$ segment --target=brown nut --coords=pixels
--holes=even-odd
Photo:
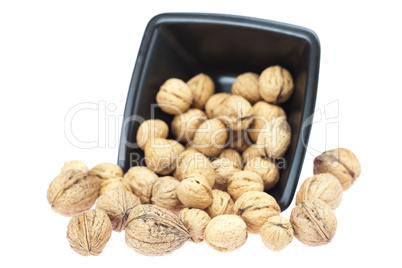
[[[147,190],[147,186],[159,177],[152,171],[146,167],[140,166],[135,166],[130,168],[124,176],[124,178],[129,184],[133,193],[138,196],[145,195]]]
[[[224,148],[228,137],[228,132],[224,124],[218,119],[211,119],[202,123],[199,127],[194,136],[193,142],[192,146],[200,152],[204,154],[209,157],[214,157],[220,154]]]
[[[187,84],[191,91],[193,96],[193,105],[192,105],[194,108],[203,109],[205,104],[209,97],[213,95],[215,92],[215,85],[212,79],[207,75],[205,74],[201,73],[191,78],[187,83]]]
[[[273,104],[282,103],[288,100],[293,93],[294,85],[292,76],[288,70],[280,66],[277,65],[266,68],[261,74],[259,80],[260,96],[266,101]]]
[[[179,199],[185,206],[197,208],[204,209],[211,205],[213,199],[212,190],[208,182],[204,176],[198,174],[190,175],[182,181],[177,188],[177,194]]]
[[[279,106],[272,104],[270,104],[264,101],[260,101],[253,105],[253,115],[254,119],[249,128],[248,131],[250,137],[253,142],[257,142],[258,136],[261,130],[269,126],[269,122],[275,119],[280,117],[286,119],[286,114],[284,110]]]
[[[165,139],[168,137],[169,132],[169,128],[167,124],[163,121],[159,119],[151,119],[143,122],[139,127],[137,131],[136,138],[137,143],[139,147],[143,150],[145,149],[145,145],[147,142],[156,138],[160,138]]]
[[[132,193],[119,187],[107,191],[98,198],[96,202],[96,208],[104,211],[108,215],[112,225],[114,231],[120,232],[125,229],[127,219],[132,209],[136,206],[140,204],[140,200]]]
[[[122,168],[118,165],[111,163],[101,163],[92,168],[89,172],[90,176],[96,176],[103,180],[106,180],[117,177],[121,177],[123,176],[123,172]]]
[[[214,94],[206,101],[205,106],[205,111],[209,119],[211,119],[218,116],[222,112],[222,108],[227,99],[232,95],[228,93],[216,93],[218,94]]]
[[[236,168],[236,164],[227,158],[223,158],[221,159],[217,159],[213,161],[212,162],[213,169],[215,170],[215,183],[220,185],[224,187],[227,187],[227,183],[230,177],[231,177],[236,173],[241,171],[241,169],[237,167]]]
[[[337,226],[337,221],[334,213],[330,206],[318,199],[308,200],[302,202],[294,208],[292,209],[290,219],[294,232],[295,237],[303,243],[309,246],[318,246],[327,244],[332,240],[336,232]]]
[[[261,176],[254,172],[248,171],[240,171],[235,173],[234,174],[234,175],[228,179],[228,185],[227,190],[234,200],[237,200],[243,194],[250,191],[263,191],[264,189],[264,183],[261,177]]]
[[[66,171],[74,169],[79,170],[83,172],[88,172],[89,170],[88,168],[82,161],[78,160],[73,160],[69,162],[65,162],[63,167],[60,172],[61,173],[65,172]]]
[[[327,151],[315,158],[314,163],[314,174],[329,173],[335,176],[340,182],[342,186],[343,190],[349,189],[360,175],[361,171],[361,166],[356,156],[350,150],[343,148],[340,148]]]
[[[111,236],[112,230],[112,225],[110,220],[107,214],[103,210],[93,209],[95,210],[90,210],[72,218],[69,222],[67,229],[67,238],[69,242],[71,248],[77,253],[83,256],[98,256],[102,252],[105,247]]]
[[[248,147],[242,154],[243,163],[245,164],[246,163],[252,159],[256,157],[258,158],[264,156],[264,151],[259,148],[260,147],[256,145],[252,145]]]
[[[279,251],[285,248],[293,239],[293,231],[291,223],[287,219],[280,216],[274,216],[267,219],[267,220],[261,228],[260,231],[261,238],[265,246],[270,249],[275,251]]]
[[[234,162],[235,167],[240,168],[242,167],[242,157],[239,152],[233,149],[225,149],[219,154],[218,159],[229,159],[233,164]]]
[[[110,190],[116,188],[121,188],[130,192],[132,191],[130,185],[127,180],[126,180],[122,177],[116,177],[111,179],[103,181],[102,182],[101,187],[99,193],[101,195]]]
[[[71,217],[79,214],[91,208],[99,195],[99,192],[101,184],[101,180],[94,176],[90,176],[86,173],[79,170],[69,170],[58,175],[50,184],[47,193],[47,199],[53,210],[61,215]]]
[[[336,209],[339,205],[342,199],[343,193],[342,187],[340,183],[335,176],[329,173],[322,173],[311,177],[304,181],[299,190],[296,196],[296,205],[306,200],[318,199],[328,204],[332,209]]]
[[[234,202],[231,197],[228,193],[217,189],[213,189],[212,192],[213,196],[213,200],[212,204],[208,207],[205,210],[211,218],[213,218],[220,215],[229,214],[233,214],[234,212]]]
[[[265,155],[271,158],[279,158],[283,157],[287,150],[290,144],[291,140],[291,130],[290,126],[286,120],[282,119],[272,120],[270,125],[268,128],[261,130],[261,131],[258,137],[257,144],[261,149]]]
[[[154,205],[137,205],[131,212],[128,218],[125,230],[125,238],[126,244],[136,252],[143,255],[150,256],[160,256],[172,253],[174,251],[182,246],[185,242],[189,240],[190,235],[186,227],[182,224],[177,216],[168,210]]]
[[[267,220],[269,218],[273,216],[278,216],[280,212],[280,208],[276,201],[273,197],[268,194],[264,192],[254,191],[244,193],[236,202],[234,206],[235,214],[240,215],[247,225],[247,229],[249,233],[255,234],[259,234],[261,228]]]
[[[259,75],[255,73],[249,72],[242,74],[238,76],[232,86],[231,91],[233,95],[238,95],[243,97],[248,100],[251,104],[253,104],[262,99],[261,98],[259,91]]]
[[[218,251],[224,252],[228,252],[233,251],[239,248],[244,245],[247,239],[247,227],[245,223],[239,216],[233,215],[221,215],[212,219],[207,226],[204,234],[205,242],[214,249]]]
[[[191,108],[184,113],[176,116],[172,119],[171,125],[172,133],[177,140],[183,142],[187,142],[191,141],[194,137],[195,133],[198,128],[203,122],[207,120],[206,114],[200,109]]]
[[[228,146],[229,148],[234,149],[239,152],[241,153],[245,151],[252,143],[252,142],[248,136],[247,130],[234,130],[230,131]]]
[[[193,97],[192,93],[190,89],[186,83],[180,79],[172,78],[167,80],[160,88],[156,96],[156,100],[161,110],[168,114],[177,115],[186,111],[189,109],[193,102]]]
[[[142,204],[154,204],[161,207],[168,209],[176,209],[182,207],[182,205],[177,195],[177,188],[180,182],[172,177],[162,177],[155,180],[148,185],[146,194],[141,195],[140,198]]]
[[[191,240],[196,243],[201,243],[204,239],[204,232],[206,227],[210,221],[211,219],[208,214],[204,211],[196,208],[185,208],[180,211],[179,218],[180,220],[187,229],[189,232],[191,236]]]
[[[255,157],[246,163],[244,167],[244,171],[251,171],[256,173],[260,175],[264,183],[264,190],[269,190],[273,188],[277,183],[279,181],[279,177],[280,175],[278,167],[272,161],[268,159],[264,159],[261,157]]]

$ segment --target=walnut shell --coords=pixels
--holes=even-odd
[[[117,177],[104,181],[102,181],[101,187],[99,193],[101,195],[108,191],[109,190],[116,188],[121,188],[130,192],[132,191],[131,188],[131,187],[127,180],[126,180],[122,177]]]
[[[194,137],[195,133],[198,128],[203,122],[207,120],[207,115],[201,110],[192,108],[183,113],[175,116],[171,123],[171,127],[172,133],[177,140],[182,142],[186,142],[191,141]]]
[[[280,216],[274,216],[267,219],[266,223],[262,226],[260,230],[260,234],[262,241],[266,247],[270,249],[275,251],[279,251],[285,248],[293,239],[293,231],[291,223],[287,219]]]
[[[114,231],[120,232],[125,229],[127,219],[132,209],[136,206],[140,204],[140,200],[132,193],[122,188],[118,187],[107,191],[98,198],[96,202],[96,208],[104,211],[109,217],[111,221],[112,225]]]
[[[234,130],[230,131],[228,147],[237,151],[241,153],[245,151],[251,144],[252,146],[252,142],[248,136],[247,130],[246,129],[244,130]]]
[[[259,80],[260,96],[266,101],[273,104],[282,103],[288,100],[293,93],[294,85],[292,76],[288,70],[280,66],[277,65],[266,68],[261,74]]]
[[[191,237],[190,234],[186,228],[180,221],[177,216],[168,210],[154,205],[137,205],[131,212],[128,218],[125,230],[125,240],[128,246],[138,253],[147,256],[160,256],[172,253],[174,251],[179,248]]]
[[[206,101],[205,106],[205,111],[209,119],[211,119],[218,116],[221,112],[222,114],[222,107],[226,101],[231,95],[232,94],[226,93],[216,93],[218,94],[214,94]]]
[[[255,234],[259,234],[260,229],[267,220],[269,218],[273,216],[278,216],[280,212],[280,208],[276,201],[273,197],[268,194],[264,192],[255,191],[251,191],[245,193],[236,201],[234,206],[235,214],[240,215],[247,225],[247,229],[249,233]]]
[[[99,195],[99,192],[101,184],[101,180],[94,176],[90,176],[86,173],[79,170],[69,170],[58,175],[50,184],[47,193],[47,199],[53,210],[58,213],[64,216],[69,216],[69,217],[77,215],[91,208]]]
[[[264,183],[260,175],[254,172],[248,171],[241,171],[237,172],[231,177],[228,180],[227,192],[231,195],[234,200],[237,200],[243,194],[250,191],[263,191],[264,189]]]
[[[224,252],[228,252],[233,251],[239,248],[244,245],[247,239],[247,227],[245,223],[239,216],[233,215],[221,215],[212,219],[207,226],[204,233],[204,238],[206,243],[214,249],[218,251]]]
[[[287,150],[290,144],[291,140],[291,128],[287,121],[283,119],[276,120],[272,120],[270,125],[268,128],[261,130],[261,131],[258,137],[257,144],[262,150],[265,154],[267,156],[271,158],[279,158],[283,157]]]
[[[248,147],[242,154],[243,163],[245,164],[246,163],[252,159],[256,157],[258,158],[264,156],[264,151],[259,148],[260,147],[256,145],[252,145]]]
[[[286,114],[284,110],[279,106],[272,104],[270,104],[264,101],[260,101],[253,105],[253,115],[254,119],[249,128],[248,131],[250,137],[253,142],[257,142],[258,136],[261,130],[269,126],[269,122],[279,117],[286,119]]]
[[[177,194],[179,199],[185,206],[197,208],[204,209],[211,205],[213,199],[212,190],[210,186],[205,177],[199,174],[190,175],[182,181],[177,188]]]
[[[187,83],[187,84],[191,91],[193,96],[193,105],[192,105],[194,108],[203,109],[205,104],[209,97],[213,95],[215,92],[215,85],[213,81],[208,75],[201,73],[191,78]]]
[[[78,160],[73,160],[69,162],[65,162],[63,167],[60,171],[60,173],[62,173],[66,171],[74,169],[79,170],[83,172],[88,172],[89,170],[88,168],[82,161]]]
[[[145,194],[147,190],[147,186],[159,177],[152,171],[146,167],[140,166],[135,166],[130,168],[124,176],[124,178],[129,184],[133,193],[138,196]]]
[[[296,196],[296,205],[306,200],[318,199],[328,204],[332,209],[336,209],[339,205],[342,199],[343,194],[343,190],[341,185],[335,176],[329,173],[323,173],[311,177],[304,181],[299,190]]]
[[[92,176],[98,176],[101,180],[106,180],[117,177],[123,177],[123,172],[122,168],[118,165],[111,163],[101,163],[92,168],[88,173]]]
[[[318,246],[327,244],[332,240],[336,232],[337,222],[335,215],[331,207],[321,200],[316,199],[312,200],[307,200],[302,202],[294,208],[292,209],[290,219],[294,232],[295,237],[303,243],[309,246]]]
[[[211,163],[215,171],[215,183],[221,185],[225,187],[227,187],[227,183],[230,177],[231,177],[236,173],[241,171],[241,169],[237,167],[235,163],[231,161],[227,158],[223,158],[221,159],[217,159],[213,161]]]
[[[204,211],[196,208],[185,208],[180,211],[179,218],[180,220],[187,229],[189,232],[191,236],[191,240],[196,243],[201,243],[204,239],[204,233],[206,226],[207,226],[211,219],[208,214]]]
[[[234,212],[234,202],[231,197],[228,193],[217,189],[213,189],[212,192],[213,196],[213,200],[212,204],[208,207],[205,210],[211,218],[213,218],[220,215],[229,214],[233,214]]]
[[[169,132],[169,128],[167,124],[163,121],[159,119],[151,119],[143,122],[139,127],[137,131],[136,138],[137,143],[139,147],[143,150],[145,149],[145,144],[152,139],[159,138],[166,139],[168,136]]]
[[[256,173],[260,175],[264,183],[264,190],[269,190],[273,188],[277,183],[279,180],[280,175],[278,167],[272,161],[268,159],[264,159],[261,157],[255,157],[246,163],[244,167],[244,171],[251,171]]]
[[[161,207],[168,209],[176,209],[182,207],[182,205],[177,195],[177,188],[180,183],[179,181],[173,178],[169,177],[161,177],[151,183],[147,186],[147,193],[140,196],[141,202],[143,204],[154,204]]]
[[[250,72],[246,72],[238,76],[232,86],[231,91],[233,95],[238,95],[243,97],[248,100],[251,104],[253,104],[262,99],[261,98],[259,91],[259,75],[255,73]]]
[[[229,159],[233,164],[234,162],[235,167],[240,168],[242,168],[243,164],[242,156],[241,156],[239,152],[233,149],[225,149],[219,154],[218,159]]]
[[[194,136],[193,142],[192,146],[200,152],[204,154],[209,157],[214,157],[220,154],[224,148],[228,137],[228,133],[226,128],[224,124],[218,119],[211,119],[202,123],[199,127]]]
[[[356,156],[350,150],[343,148],[340,148],[327,151],[315,158],[314,163],[314,174],[329,173],[335,176],[340,182],[342,186],[343,190],[349,189],[360,175],[361,173],[361,166]]]
[[[190,89],[186,83],[180,79],[172,78],[167,80],[160,88],[156,96],[156,100],[161,110],[168,114],[177,115],[186,111],[187,111],[193,102],[193,97],[192,93]]]
[[[73,217],[69,222],[67,229],[67,238],[70,244],[70,247],[77,253],[83,256],[98,256],[102,252],[105,247],[111,236],[112,230],[112,225],[110,220],[107,214],[101,210],[95,209],[87,211],[82,214]]]
[[[153,171],[161,175],[165,175],[169,174],[175,170],[176,166],[176,161],[177,155],[181,153],[185,149],[183,145],[174,140],[158,139],[153,142],[149,142],[146,144],[144,153],[145,157],[145,162],[148,168]]]

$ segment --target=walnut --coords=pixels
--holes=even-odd
[[[277,183],[279,181],[279,177],[280,175],[278,167],[272,161],[268,159],[264,159],[261,157],[255,157],[246,163],[244,167],[244,171],[251,171],[256,173],[260,175],[264,183],[264,190],[269,190],[273,188]]]
[[[90,176],[86,173],[79,170],[68,170],[58,175],[50,184],[47,193],[47,199],[53,210],[58,213],[64,216],[69,216],[69,217],[77,215],[91,208],[98,197],[101,184],[101,180],[94,176]]]
[[[143,122],[139,127],[137,131],[136,138],[137,143],[139,147],[143,150],[145,149],[145,145],[147,142],[156,138],[160,138],[165,139],[168,137],[169,132],[169,128],[167,124],[163,121],[159,119],[151,119]]]
[[[258,158],[262,156],[264,156],[264,151],[257,147],[259,146],[255,145],[250,145],[242,154],[242,158],[244,163],[246,163],[252,159],[256,157]]]
[[[336,177],[340,182],[342,186],[343,190],[349,189],[355,181],[360,175],[361,171],[361,166],[356,156],[350,150],[343,148],[340,148],[327,151],[315,158],[314,163],[314,174],[326,173],[330,173]]]
[[[177,195],[177,188],[180,183],[179,181],[171,177],[162,177],[156,180],[155,180],[148,185],[146,194],[142,194],[140,197],[142,204],[154,204],[167,209],[176,209],[182,207],[182,205]]]
[[[104,211],[109,217],[111,221],[112,225],[114,231],[120,232],[125,229],[127,219],[132,209],[136,206],[140,204],[139,198],[132,193],[120,187],[118,187],[107,191],[98,198],[96,202],[96,208]]]
[[[66,171],[74,169],[79,170],[83,172],[88,172],[89,170],[88,168],[82,161],[78,160],[73,160],[69,162],[65,162],[63,167],[60,172],[61,173],[65,172]]]
[[[218,119],[211,119],[202,123],[199,127],[194,136],[193,142],[192,146],[200,152],[204,154],[209,157],[214,157],[218,155],[223,150],[226,143],[228,137],[228,133],[226,128],[224,124]]]
[[[176,161],[177,155],[184,151],[184,146],[174,140],[160,139],[155,139],[154,142],[148,142],[145,147],[145,162],[148,168],[153,171],[161,175],[165,175],[169,174],[175,170],[176,165]]]
[[[215,85],[213,81],[208,75],[201,73],[191,78],[187,83],[187,84],[191,91],[193,96],[193,106],[194,108],[203,109],[206,102],[209,97],[215,93]]]
[[[246,72],[238,76],[232,86],[231,91],[233,95],[239,95],[243,97],[248,100],[251,104],[253,104],[262,99],[261,98],[259,91],[259,75],[255,73],[250,72]]]
[[[151,183],[159,177],[152,171],[146,167],[140,166],[135,166],[130,168],[124,176],[124,178],[129,184],[133,193],[138,196],[140,196],[144,194],[146,194],[147,189],[147,185]]]
[[[180,220],[190,233],[192,241],[196,243],[201,243],[204,239],[204,232],[206,227],[210,221],[211,219],[208,214],[204,211],[196,208],[185,208],[180,211],[179,218]]]
[[[267,156],[271,158],[279,158],[283,157],[287,150],[290,144],[291,140],[291,130],[290,126],[286,120],[282,119],[272,120],[269,127],[265,129],[261,130],[261,131],[258,137],[257,144],[265,154]]]
[[[323,173],[311,177],[304,181],[299,190],[296,196],[296,205],[306,200],[319,199],[323,201],[329,205],[332,209],[336,209],[339,205],[342,199],[343,192],[342,187],[340,183],[335,176],[329,173]]]
[[[275,251],[279,251],[285,248],[293,239],[293,231],[291,223],[287,219],[280,216],[274,216],[267,219],[267,220],[261,228],[260,233],[261,238],[265,246],[270,249]]]
[[[231,197],[228,193],[217,189],[213,189],[212,192],[213,196],[213,200],[212,204],[208,207],[207,206],[206,211],[211,218],[213,218],[220,215],[229,214],[233,214],[234,212],[234,202]]]
[[[237,167],[236,168],[236,164],[227,158],[223,158],[221,159],[217,159],[213,161],[211,163],[215,171],[215,183],[221,185],[225,187],[227,187],[227,183],[229,178],[233,176],[236,173],[241,171],[241,169]]]
[[[251,191],[245,193],[236,201],[234,206],[235,214],[240,215],[247,225],[247,229],[249,233],[255,234],[259,234],[261,228],[268,218],[274,216],[278,216],[280,212],[280,208],[276,201],[273,197],[268,194],[264,192],[255,191]]]
[[[232,95],[228,93],[216,93],[218,94],[214,94],[206,101],[205,106],[205,111],[209,119],[211,119],[217,116],[221,113],[222,113],[222,108],[227,99]]]
[[[174,173],[174,177],[180,181],[181,181],[189,175],[196,173],[202,175],[206,178],[208,182],[211,187],[215,184],[215,179],[216,175],[212,165],[208,158],[203,154],[192,148],[186,150],[179,154],[176,160],[176,169]]]
[[[233,130],[230,132],[229,139],[229,145],[228,143],[229,148],[234,149],[239,152],[241,153],[247,149],[252,143],[252,142],[248,136],[247,130],[242,130],[238,129],[240,130]]]
[[[236,200],[241,197],[240,196],[246,192],[253,191],[263,191],[264,189],[264,183],[261,177],[261,176],[254,172],[248,171],[240,171],[236,173],[233,176],[228,179],[228,185],[227,190],[234,200]]]
[[[212,219],[207,226],[204,233],[205,242],[214,249],[218,251],[224,252],[228,252],[233,251],[239,248],[244,245],[247,239],[247,227],[245,223],[239,216],[233,215],[221,215]]]
[[[239,152],[233,149],[225,149],[219,154],[218,159],[229,159],[233,164],[234,162],[235,167],[240,168],[242,168],[242,157]]]
[[[266,101],[273,104],[282,103],[288,100],[293,93],[294,85],[292,76],[288,70],[280,66],[277,65],[266,68],[261,74],[259,80],[260,96]]]
[[[180,221],[177,216],[168,210],[154,205],[137,205],[131,212],[128,218],[125,230],[125,238],[127,245],[133,249],[137,253],[149,256],[160,256],[168,254],[179,248],[191,237],[190,234],[186,228]]]
[[[112,225],[110,220],[107,214],[101,210],[95,209],[87,211],[82,214],[73,217],[69,222],[67,229],[67,238],[70,244],[70,246],[74,251],[83,256],[98,256],[102,252],[105,247],[111,236],[112,230]]]
[[[106,180],[117,177],[123,177],[123,172],[122,168],[118,165],[111,163],[101,163],[92,168],[88,173],[92,176],[98,176],[101,180]]]
[[[302,202],[294,208],[291,211],[290,219],[294,232],[295,237],[303,243],[309,246],[317,246],[324,245],[330,242],[336,233],[337,221],[334,213],[330,206],[318,199],[308,200]]]
[[[199,174],[190,175],[182,181],[177,188],[177,194],[179,199],[185,206],[197,208],[204,209],[211,205],[213,199],[212,190],[208,182],[205,177]]]
[[[186,83],[180,79],[175,78],[171,78],[166,81],[160,88],[156,96],[156,100],[158,104],[162,111],[169,114],[176,115],[187,111],[193,102],[193,97],[192,93],[190,89]]]
[[[253,115],[254,119],[249,128],[248,131],[250,137],[253,142],[257,142],[258,136],[261,129],[264,129],[269,126],[269,122],[279,117],[286,119],[286,114],[284,110],[279,106],[272,104],[270,104],[264,101],[260,101],[253,105]]]
[[[196,131],[203,122],[207,120],[206,114],[201,110],[192,108],[183,113],[175,116],[172,121],[171,124],[172,133],[177,140],[183,142],[187,142],[193,139]]]
[[[131,187],[127,180],[123,179],[123,177],[116,177],[111,179],[103,181],[102,182],[99,194],[101,195],[108,191],[109,190],[116,188],[121,188],[123,189],[132,192]]]

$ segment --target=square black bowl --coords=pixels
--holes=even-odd
[[[205,73],[211,76],[215,82],[217,92],[230,92],[231,86],[237,75],[246,72],[260,73],[267,67],[274,65],[281,65],[290,71],[294,79],[295,89],[292,97],[282,105],[287,114],[292,130],[292,139],[291,144],[285,156],[286,168],[282,170],[279,182],[269,193],[274,196],[283,211],[290,205],[296,189],[304,158],[311,127],[312,115],[314,111],[318,80],[320,53],[319,41],[315,33],[308,29],[283,23],[253,18],[229,15],[193,13],[168,13],[155,16],[147,25],[136,61],[127,97],[118,158],[118,164],[126,171],[133,165],[144,165],[142,150],[136,146],[136,132],[143,119],[160,118],[169,124],[173,117],[156,108],[151,108],[156,101],[155,97],[161,85],[169,78],[176,77],[186,81],[198,73]]]

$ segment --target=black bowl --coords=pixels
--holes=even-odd
[[[296,189],[304,158],[309,137],[317,90],[320,55],[319,41],[315,33],[308,29],[297,26],[266,20],[231,15],[188,13],[166,13],[152,18],[145,31],[133,73],[127,98],[121,135],[118,163],[126,172],[131,166],[143,165],[143,151],[136,146],[136,132],[142,119],[159,118],[170,124],[172,117],[155,107],[155,97],[161,85],[169,78],[176,77],[186,81],[198,73],[205,73],[211,76],[215,82],[217,92],[230,92],[231,86],[237,75],[246,72],[260,73],[267,67],[274,65],[281,65],[290,71],[294,79],[295,89],[292,97],[282,105],[287,114],[292,130],[292,139],[291,144],[285,156],[286,168],[282,170],[279,182],[269,193],[274,196],[283,211],[290,205]]]

